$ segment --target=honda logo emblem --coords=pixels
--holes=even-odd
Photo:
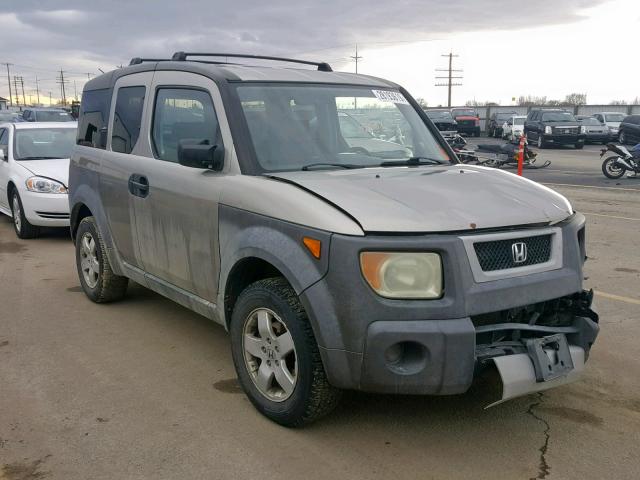
[[[514,263],[519,264],[525,262],[527,259],[527,247],[526,243],[522,242],[517,242],[512,244],[512,256]]]

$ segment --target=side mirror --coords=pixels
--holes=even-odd
[[[105,149],[107,144],[107,137],[108,129],[106,126],[99,129],[99,144],[100,148]]]
[[[221,171],[224,165],[224,147],[221,145],[209,145],[209,140],[203,140],[198,143],[194,143],[194,140],[181,140],[178,146],[178,160],[179,164],[187,167],[203,169],[208,169],[216,171]]]
[[[4,149],[0,148],[0,159],[2,159],[4,161],[8,161],[8,156]]]

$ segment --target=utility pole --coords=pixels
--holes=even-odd
[[[355,61],[355,72],[357,75],[358,71],[358,61],[364,57],[358,55],[358,46],[356,43],[355,50],[355,56],[351,56],[349,57]]]
[[[49,105],[51,108],[52,104],[52,93],[50,90],[49,95]]]
[[[23,103],[26,107],[26,99],[24,89],[24,80],[22,76],[19,77],[19,78],[21,85],[23,101]]]
[[[77,86],[76,81],[75,79],[73,83],[74,85],[74,96],[76,102],[78,100],[77,91]]]
[[[38,78],[36,75],[35,79],[36,87],[37,101],[38,107],[40,104],[39,87]]]
[[[62,105],[66,105],[66,91],[65,86],[69,81],[64,79],[64,71],[60,69],[60,75],[57,79],[56,81],[61,87],[61,97]]]
[[[9,91],[9,96],[10,106],[13,106],[12,91],[11,86],[10,67],[13,64],[8,63],[4,63],[5,66],[6,64],[7,71],[7,75]]]
[[[448,69],[436,69],[437,72],[448,72],[447,76],[436,76],[435,79],[446,79],[446,82],[435,83],[435,86],[444,86],[448,87],[448,106],[450,109],[452,102],[452,86],[461,86],[463,83],[454,83],[454,80],[459,80],[463,79],[463,76],[454,76],[454,72],[458,73],[464,71],[460,69],[453,69],[453,57],[459,57],[451,52],[449,54],[441,55],[443,57],[448,57]]]
[[[16,76],[13,77],[14,83],[14,90],[16,98],[16,104],[19,108],[20,105],[20,101],[19,98],[17,82],[18,82],[18,77]]]
[[[358,46],[356,43],[355,48],[355,56],[351,56],[349,57],[355,61],[355,73],[358,74],[358,63],[363,57],[358,55]],[[354,97],[354,109],[357,109],[357,99],[358,98]]]

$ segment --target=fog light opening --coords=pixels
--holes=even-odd
[[[409,341],[395,343],[385,350],[385,361],[388,368],[395,373],[403,375],[410,375],[415,374],[424,369],[427,363],[429,354],[427,348],[420,343]]]

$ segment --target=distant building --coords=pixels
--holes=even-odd
[[[0,110],[6,110],[7,108],[7,106],[8,100],[2,97],[0,97]]]

